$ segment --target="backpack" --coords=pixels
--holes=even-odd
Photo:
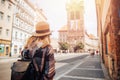
[[[32,57],[30,53],[30,50],[26,49],[25,49],[20,53],[22,54],[22,58],[17,60],[16,63],[15,61],[11,67],[11,80],[34,80],[35,74],[36,76],[36,71],[34,66]]]
[[[52,75],[53,77],[55,75],[55,71],[53,70],[52,69],[52,74],[48,74],[47,76],[43,75],[42,71],[43,72],[49,72],[50,71],[51,73],[51,68],[54,68],[50,66],[52,65],[48,65],[45,67],[44,68],[45,64],[46,60],[48,63],[49,59],[46,58],[46,52],[48,51],[48,47],[44,49],[42,49],[40,48],[36,50],[34,55],[32,59],[28,59],[31,61],[26,61],[26,59],[21,61],[14,62],[14,63],[11,69],[12,69],[11,72],[11,80],[49,80],[47,79],[51,80],[53,79],[47,78]],[[45,69],[45,68],[49,68],[50,69]],[[44,64],[44,65],[40,65],[43,64]],[[38,71],[37,69],[38,67]],[[39,54],[40,53],[42,54]]]
[[[30,50],[28,49],[24,49],[22,52],[22,59],[31,59],[32,57],[31,53],[30,55]]]

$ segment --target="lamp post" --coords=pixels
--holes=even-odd
[[[76,37],[74,40],[73,51],[76,52],[74,49],[75,49],[76,45]]]

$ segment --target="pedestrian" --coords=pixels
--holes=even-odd
[[[50,44],[50,37],[51,33],[50,31],[49,24],[46,22],[45,22],[41,21],[43,22],[38,22],[35,27],[36,27],[35,33],[29,38],[25,46],[26,47],[29,49],[30,53],[32,56],[32,61],[30,65],[29,65],[27,70],[22,79],[23,80],[53,80],[53,79],[55,75],[55,66],[54,51],[51,45]]]
[[[97,50],[96,49],[96,54],[99,55],[99,51]]]

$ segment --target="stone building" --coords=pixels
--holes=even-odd
[[[53,37],[51,37],[51,44],[55,53],[58,53],[59,52],[59,48],[58,39]]]
[[[85,49],[84,47],[85,51],[88,51],[86,52],[93,50],[94,51],[98,51],[98,38],[93,35],[94,34],[88,34],[86,31],[85,34]]]
[[[59,32],[59,38],[58,36],[59,40],[58,38],[59,42],[67,42],[67,36],[68,32],[67,34],[68,29],[67,25],[64,25],[64,26],[60,28],[58,32]]]
[[[70,45],[70,52],[72,50],[73,52],[73,48],[78,42],[82,42],[84,45],[85,33],[84,26],[85,28],[84,23],[84,1],[82,0],[70,0],[70,3],[69,0],[66,4],[67,18],[68,31],[68,35],[67,38],[68,42]]]
[[[84,1],[82,0],[67,0],[66,4],[67,18],[67,23],[66,27],[67,27],[67,34],[66,32],[66,31],[61,31],[60,29],[61,35],[64,36],[64,40],[65,38],[64,42],[66,39],[66,41],[70,46],[70,51],[73,52],[73,48],[78,42],[82,42],[84,44],[85,33],[84,30]],[[65,33],[68,35],[62,35],[64,33]]]
[[[120,20],[120,0],[96,0],[96,5],[98,20],[98,34],[100,38],[99,40],[100,44],[99,46],[100,46],[101,53],[103,62],[108,70],[108,71],[110,75],[113,80],[120,80],[120,22],[119,24]]]
[[[35,23],[33,24],[35,24],[40,21],[46,21],[47,19],[47,17],[45,15],[43,10],[36,6],[35,9]]]
[[[13,23],[12,38],[12,47],[11,51],[12,55],[20,55],[20,53],[24,46],[26,41],[28,38],[28,37],[32,35],[35,30],[35,24],[39,21],[46,21],[47,19],[42,10],[38,8],[39,7],[34,5],[36,4],[31,4],[33,3],[28,0],[15,0],[14,3],[15,8],[14,15]]]
[[[28,37],[32,35],[35,29],[35,24],[39,21],[46,21],[47,19],[45,15],[44,14],[43,10],[38,8],[38,7],[31,3],[30,0],[0,0],[0,56],[4,56],[9,55],[11,56],[16,55],[20,55],[20,53]]]
[[[12,46],[11,53],[12,57],[14,55],[19,55],[25,43],[27,38],[32,35],[33,31],[34,31],[34,27],[35,13],[35,9],[33,4],[27,0],[14,0],[14,9],[15,7],[14,12],[13,16],[14,14],[12,29]]]
[[[11,44],[11,43],[12,37],[11,39],[12,31],[12,27],[13,13],[13,2],[9,0],[0,0],[0,56],[6,56],[10,54]]]

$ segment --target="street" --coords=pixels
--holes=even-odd
[[[54,80],[105,80],[105,78],[101,65],[100,57],[98,55],[92,56],[88,54],[83,54],[83,53],[81,54],[57,54],[55,55],[56,63],[56,74],[54,78]],[[3,80],[10,80],[11,70],[10,68],[13,62],[17,60],[17,58],[15,58],[12,60],[13,59],[3,62],[0,63],[0,79]]]
[[[83,56],[79,56],[74,58],[58,61],[56,62],[60,63],[58,62],[65,63],[67,64],[63,66],[57,69],[56,68],[56,73],[55,80],[105,80],[105,78],[101,65],[100,59],[98,55],[93,56],[87,55],[81,55]]]

